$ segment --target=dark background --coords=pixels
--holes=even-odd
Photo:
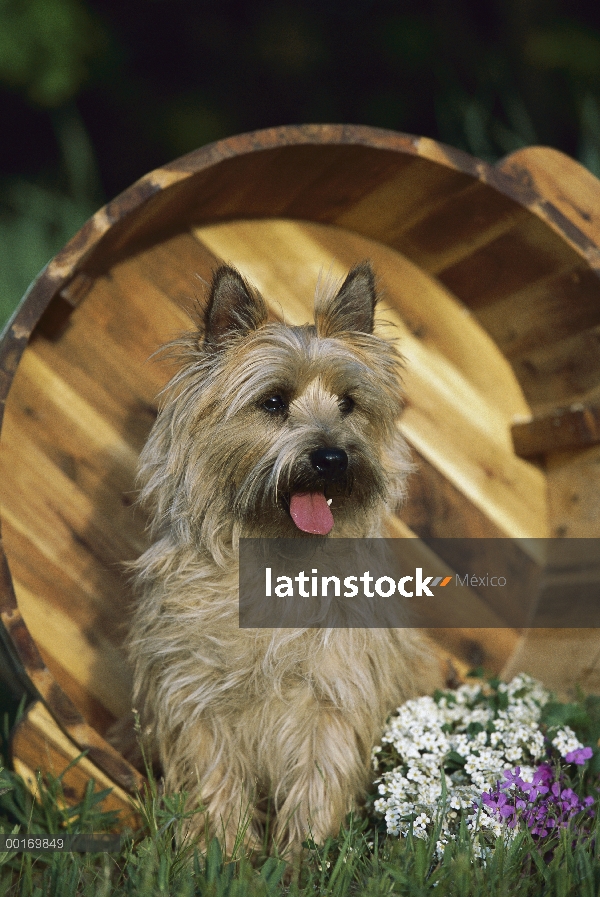
[[[417,3],[387,0],[262,0],[247,4],[193,0],[0,0],[0,321],[5,319],[37,272],[99,206],[153,168],[210,141],[247,130],[289,123],[328,122],[362,123],[433,137],[492,161],[526,144],[548,144],[571,154],[600,176],[600,6],[573,0],[426,0]]]

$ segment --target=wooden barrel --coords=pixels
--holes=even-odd
[[[140,777],[104,739],[107,727],[130,707],[130,679],[121,649],[131,594],[123,564],[146,547],[144,515],[134,504],[136,461],[156,414],[158,394],[174,370],[151,357],[157,348],[189,326],[191,311],[220,261],[234,263],[262,292],[275,314],[294,324],[310,320],[315,284],[320,271],[341,275],[365,257],[372,261],[384,299],[384,316],[396,326],[406,361],[403,428],[418,467],[395,535],[497,537],[600,536],[600,183],[578,164],[552,149],[526,148],[493,166],[430,140],[363,127],[307,126],[272,129],[228,139],[196,151],[146,176],[96,214],[38,276],[7,328],[0,349],[0,393],[3,415],[0,443],[1,566],[0,599],[6,646],[41,699],[17,729],[13,748],[18,768],[27,773],[38,766],[60,772],[67,759],[87,750],[86,767],[68,782],[74,798],[90,776],[115,785],[113,804],[123,806]],[[526,668],[554,687],[577,682],[592,690],[600,685],[596,630],[530,632],[493,628],[435,632],[441,651],[459,672],[475,664],[506,673]]]

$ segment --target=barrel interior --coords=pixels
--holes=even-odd
[[[296,324],[310,320],[318,275],[340,276],[365,257],[373,262],[383,300],[379,316],[393,326],[405,359],[404,385],[406,408],[401,425],[418,465],[400,524],[419,536],[547,536],[555,531],[542,459],[516,456],[510,426],[552,405],[579,401],[600,383],[600,361],[594,354],[600,331],[600,282],[585,260],[553,228],[511,198],[447,163],[365,147],[285,147],[234,158],[166,187],[129,215],[115,204],[106,212],[118,219],[49,305],[28,342],[10,388],[3,425],[0,490],[3,541],[20,611],[49,672],[85,718],[100,734],[130,707],[130,679],[121,648],[132,598],[126,566],[147,544],[145,515],[135,504],[136,461],[156,414],[158,395],[175,368],[153,353],[190,326],[215,267],[223,261],[236,265],[263,293],[274,315]],[[451,647],[456,663],[500,670],[514,651],[518,632],[458,632]]]

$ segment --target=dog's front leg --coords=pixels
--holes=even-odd
[[[184,829],[184,839],[192,839],[205,848],[212,837],[217,837],[229,858],[240,852],[238,848],[256,849],[261,839],[261,827],[256,808],[256,786],[251,772],[234,752],[228,752],[227,747],[233,742],[225,726],[221,726],[220,742],[208,725],[196,724],[193,731],[186,732],[186,736],[175,739],[168,746],[164,764],[167,771],[165,785],[167,793],[181,791],[188,793],[186,811],[193,812]]]
[[[271,768],[271,782],[279,783],[276,792],[277,820],[274,834],[276,843],[294,854],[300,853],[302,842],[308,837],[321,844],[328,836],[336,836],[347,814],[366,785],[368,769],[359,733],[343,712],[330,706],[320,707],[316,701],[310,712],[294,718],[292,704],[289,708],[290,718],[283,721],[280,730],[283,735],[279,753],[275,752],[273,762],[278,764],[278,769]]]

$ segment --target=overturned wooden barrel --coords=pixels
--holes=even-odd
[[[26,775],[38,765],[59,772],[74,755],[89,752],[69,784],[75,797],[90,776],[114,786],[113,806],[123,806],[141,777],[103,738],[108,726],[130,708],[130,679],[121,648],[131,597],[125,566],[146,547],[144,514],[134,504],[136,461],[156,414],[158,394],[174,369],[152,357],[155,350],[190,326],[190,315],[218,263],[231,262],[261,290],[275,315],[293,324],[311,320],[314,289],[320,272],[342,275],[359,260],[371,259],[384,300],[382,315],[395,326],[406,362],[404,431],[417,465],[408,501],[393,531],[399,536],[533,539],[553,536],[600,537],[600,183],[581,166],[552,149],[522,149],[494,167],[428,139],[361,127],[308,126],[279,128],[231,138],[196,151],[144,177],[94,216],[36,279],[7,328],[0,349],[0,385],[3,413],[0,447],[1,562],[0,595],[5,647],[41,698],[17,730],[13,744],[16,764]],[[435,630],[440,653],[458,673],[474,665],[507,673],[526,668],[554,688],[578,682],[592,691],[600,686],[597,630],[521,632],[508,628]]]

